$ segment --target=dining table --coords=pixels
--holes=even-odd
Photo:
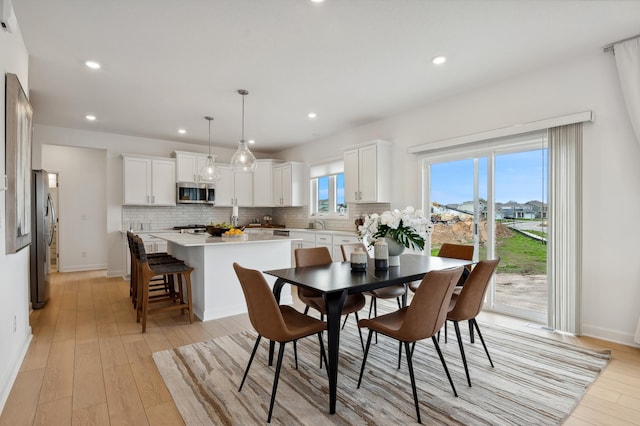
[[[358,271],[352,270],[350,262],[335,262],[324,265],[305,267],[296,267],[263,271],[266,274],[277,278],[273,286],[273,293],[278,303],[283,285],[289,284],[316,291],[321,293],[325,302],[327,314],[328,354],[328,372],[330,404],[329,409],[330,414],[335,414],[337,393],[340,326],[340,319],[343,306],[347,295],[366,292],[389,286],[420,280],[430,271],[447,269],[462,266],[471,265],[472,261],[432,256],[426,256],[418,254],[401,254],[399,266],[391,266],[384,270],[375,268],[374,259],[369,258],[366,270]],[[272,366],[274,345],[271,341],[268,364]]]

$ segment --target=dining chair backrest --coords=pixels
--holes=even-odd
[[[438,256],[441,257],[453,258],[463,260],[473,260],[474,246],[470,245],[464,245],[448,243],[443,243],[438,253]]]
[[[491,278],[496,269],[500,259],[493,260],[484,260],[477,263],[465,283],[455,301],[455,305],[452,310],[448,313],[447,318],[452,320],[461,321],[468,320],[477,316],[483,305],[485,295]]]
[[[346,244],[342,244],[341,246],[341,250],[344,262],[345,261],[349,261],[351,256],[351,253],[357,248],[362,248],[365,253],[367,253],[367,249],[365,245],[362,243],[350,243]]]
[[[274,296],[268,284],[260,271],[245,268],[234,262],[233,267],[241,285],[247,306],[249,318],[252,325],[258,334],[268,339],[275,341],[287,341],[287,329],[281,312]]]
[[[294,254],[296,265],[296,267],[305,267],[323,265],[329,264],[333,262],[329,249],[323,245],[319,247],[309,248],[301,248],[295,249]]]
[[[463,271],[462,265],[461,267],[437,271],[432,271],[426,274],[408,306],[404,321],[399,330],[403,341],[416,341],[431,337],[442,327],[446,319],[450,300],[456,284]]]

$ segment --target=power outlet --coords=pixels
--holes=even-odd
[[[17,329],[17,318],[15,314],[13,317],[13,333],[16,333]]]
[[[84,250],[81,254],[83,258],[86,258],[87,256],[87,252],[85,251]]]

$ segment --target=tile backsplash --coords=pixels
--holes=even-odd
[[[177,205],[169,207],[123,206],[122,211],[122,223],[124,229],[143,230],[161,230],[170,229],[176,226],[194,224],[204,224],[225,222],[229,223],[231,219],[232,207],[215,207],[203,205]],[[289,228],[308,228],[310,220],[308,213],[308,207],[291,207],[265,208],[239,207],[240,224],[247,224],[257,219],[262,220],[263,216],[268,215],[273,216],[272,224],[284,225]],[[326,224],[326,229],[344,231],[355,231],[355,218],[366,214],[382,212],[389,209],[389,204],[381,203],[374,204],[349,204],[349,213],[347,219],[322,219]]]
[[[176,226],[194,224],[206,225],[212,223],[231,222],[232,207],[215,207],[203,205],[175,205],[177,206],[165,207],[123,206],[122,213],[122,223],[125,230],[130,228],[136,231],[140,231],[140,223],[147,230],[159,230],[170,229]],[[240,224],[247,224],[266,215],[272,215],[272,208],[239,208],[239,220]]]

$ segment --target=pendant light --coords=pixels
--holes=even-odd
[[[203,117],[209,122],[209,154],[205,163],[205,164],[200,171],[200,176],[202,181],[209,182],[215,182],[219,180],[221,176],[219,170],[215,166],[214,161],[214,157],[211,153],[211,122],[215,118],[208,116]]]
[[[250,151],[244,138],[244,98],[249,92],[246,90],[242,89],[237,91],[242,97],[242,135],[237,151],[232,155],[231,162],[232,169],[236,172],[254,172],[257,167],[257,162],[255,157]]]

